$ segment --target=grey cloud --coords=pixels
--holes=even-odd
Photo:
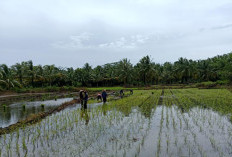
[[[215,30],[219,29],[223,29],[230,28],[232,27],[232,24],[225,24],[227,25],[215,26],[217,27],[212,27],[212,29],[217,29]]]
[[[174,61],[180,57],[195,58],[199,59],[230,52],[232,47],[232,26],[231,22],[232,6],[231,0],[188,0],[119,0],[115,1],[101,0],[87,0],[83,1],[77,0],[42,0],[38,1],[24,0],[1,0],[0,3],[0,63],[4,63],[13,64],[20,61],[32,59],[35,63],[48,64],[53,64],[65,66],[82,66],[86,61],[93,65],[117,61],[123,58],[129,58],[135,64],[143,55],[151,55],[155,62]]]

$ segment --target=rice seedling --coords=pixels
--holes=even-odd
[[[26,109],[26,104],[22,104],[23,111],[24,110]]]
[[[40,105],[42,109],[43,108],[45,107],[45,104],[42,104]]]
[[[3,106],[4,113],[6,111],[7,105],[5,104],[1,105]]]

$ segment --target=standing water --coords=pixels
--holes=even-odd
[[[0,128],[3,128],[9,126],[9,125],[17,123],[18,121],[26,119],[30,114],[35,114],[40,112],[47,111],[51,109],[53,109],[58,106],[65,102],[70,101],[74,98],[61,98],[63,99],[51,100],[42,101],[24,102],[19,102],[13,103],[9,105],[4,109],[4,108],[2,105],[0,108]],[[42,105],[42,104],[44,104],[43,108]]]

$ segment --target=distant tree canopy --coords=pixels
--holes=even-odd
[[[132,65],[128,59],[123,59],[118,62],[107,64],[93,68],[87,63],[81,68],[76,68],[78,69],[57,67],[54,65],[47,65],[43,66],[39,65],[33,65],[33,61],[29,61],[15,64],[10,67],[4,64],[0,64],[0,87],[6,89],[17,87],[35,87],[58,86],[103,86],[126,85],[148,85],[155,84],[194,83],[208,81],[216,81],[220,80],[225,81],[232,82],[232,53],[231,53],[202,60],[197,60],[195,61],[184,58],[179,58],[179,60],[173,63],[167,62],[160,64],[155,63],[151,60],[150,56],[146,56],[140,59],[140,60],[136,65]]]

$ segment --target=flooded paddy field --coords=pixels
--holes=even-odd
[[[89,104],[88,110],[80,110],[80,104],[67,108],[60,112],[49,116],[35,124],[21,127],[15,131],[0,136],[0,156],[84,156],[126,156],[130,157],[139,156],[143,157],[156,156],[205,156],[214,157],[223,156],[228,157],[232,156],[232,125],[231,121],[232,107],[232,93],[225,89],[212,89],[208,90],[188,89],[177,89],[171,90],[167,89],[165,90],[142,90],[134,91],[134,95],[114,101],[111,101],[106,104],[99,103]]]
[[[4,128],[5,127],[9,126],[9,125],[17,123],[18,121],[26,119],[29,115],[34,114],[41,112],[47,111],[53,109],[58,106],[65,102],[70,101],[74,98],[61,98],[59,99],[53,100],[35,101],[22,101],[9,104],[6,107],[2,106],[4,105],[0,106],[0,127]],[[45,106],[40,106],[43,105]]]

